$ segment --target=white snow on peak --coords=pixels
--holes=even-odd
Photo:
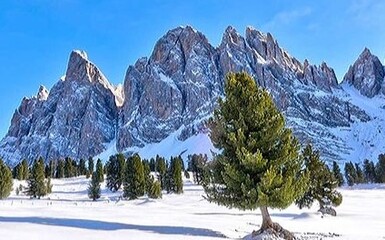
[[[49,96],[49,92],[45,86],[41,85],[38,92],[37,97],[37,98],[39,101],[43,101],[47,100],[48,96]]]
[[[117,106],[119,107],[123,106],[124,100],[124,95],[123,86],[122,84],[118,84],[114,89],[115,101]]]
[[[87,53],[83,50],[74,50],[72,51],[78,54],[85,59],[88,60],[88,58]]]

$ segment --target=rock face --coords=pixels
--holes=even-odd
[[[5,159],[10,161],[24,158],[32,160],[41,155],[46,159],[56,159],[68,156],[78,159],[96,155],[105,149],[104,143],[112,141],[115,137],[116,126],[118,110],[116,105],[112,87],[97,67],[88,60],[84,52],[73,51],[70,56],[65,78],[61,80],[54,86],[49,94],[45,88],[41,86],[36,97],[24,98],[20,106],[15,112],[11,122],[11,126],[6,136],[1,142],[1,151]]]
[[[385,72],[384,67],[376,56],[372,55],[369,49],[365,48],[364,50],[354,64],[349,68],[348,72],[345,76],[343,81],[353,86],[360,91],[361,94],[371,98],[379,94],[385,95],[385,80],[384,82]]]
[[[352,101],[346,89],[351,84],[365,96],[371,97],[384,92],[384,68],[378,59],[365,50],[344,78],[344,84],[339,85],[333,70],[324,63],[319,66],[312,65],[306,60],[302,63],[282,49],[270,34],[264,34],[248,26],[244,37],[230,26],[225,30],[220,45],[216,48],[211,45],[203,34],[188,26],[173,29],[168,32],[156,43],[152,55],[148,58],[142,58],[128,68],[123,86],[113,87],[96,66],[87,59],[87,55],[80,51],[73,51],[70,57],[66,76],[53,87],[50,93],[42,86],[36,97],[25,98],[13,116],[11,126],[6,136],[0,143],[0,156],[10,162],[16,162],[24,158],[32,160],[40,155],[49,160],[69,156],[77,159],[98,155],[112,145],[115,151],[126,152],[136,148],[159,142],[178,130],[178,140],[184,140],[198,133],[207,133],[205,122],[212,114],[218,98],[223,96],[224,82],[226,74],[231,71],[246,71],[254,77],[260,86],[267,89],[271,94],[277,105],[286,117],[288,125],[293,128],[295,135],[304,143],[311,142],[319,149],[325,160],[344,160],[352,151],[352,144],[339,131],[353,131],[358,125],[372,122],[372,116]]]

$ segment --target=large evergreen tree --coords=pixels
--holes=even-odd
[[[88,194],[89,198],[95,201],[100,198],[101,194],[101,190],[100,188],[101,186],[99,181],[99,177],[97,173],[95,171],[92,175],[91,180],[89,184],[88,190]]]
[[[334,177],[337,181],[338,186],[341,187],[344,183],[344,179],[339,166],[336,161],[333,161],[332,170]]]
[[[355,163],[356,176],[355,183],[364,183],[365,181],[364,173],[362,169],[358,163]]]
[[[232,73],[227,76],[225,87],[225,99],[219,99],[219,108],[214,112],[214,116],[209,125],[210,129],[210,137],[215,147],[223,151],[215,157],[212,171],[209,177],[205,179],[204,187],[209,201],[230,207],[234,207],[243,210],[260,208],[262,215],[262,224],[259,233],[269,229],[286,238],[293,238],[292,234],[282,228],[271,220],[268,208],[275,208],[282,209],[286,208],[299,196],[305,191],[308,178],[303,170],[303,162],[299,155],[299,146],[297,141],[290,130],[286,128],[284,118],[277,108],[268,92],[258,87],[253,79],[245,73]]]
[[[12,189],[13,184],[12,173],[8,166],[7,167],[1,158],[0,161],[0,200],[3,199],[7,198],[12,190]]]
[[[42,158],[39,158],[39,160],[36,160],[33,165],[31,171],[31,173],[28,180],[27,179],[28,186],[26,192],[27,195],[31,197],[40,199],[40,197],[47,195],[47,191],[45,179],[45,171],[44,162]]]
[[[112,191],[117,191],[120,189],[124,179],[125,163],[125,159],[124,155],[120,153],[120,154],[115,155],[110,157],[108,162],[106,163],[107,175],[107,188],[111,190]]]
[[[135,199],[144,195],[145,191],[145,182],[143,165],[140,157],[137,153],[127,159],[124,179],[123,186],[124,184],[123,193],[123,197],[130,199],[130,200]]]
[[[297,199],[296,198],[296,203],[299,208],[305,207],[310,208],[312,204],[315,200],[318,201],[320,208],[320,212],[331,212],[325,209],[330,209],[335,215],[335,210],[330,207],[333,206],[339,206],[342,201],[342,195],[334,189],[338,186],[338,182],[335,178],[333,173],[332,173],[324,162],[320,160],[320,156],[318,151],[313,151],[312,147],[309,143],[302,152],[302,156],[305,162],[306,170],[311,178],[308,184],[308,187],[304,194]]]

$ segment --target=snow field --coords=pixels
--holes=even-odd
[[[0,239],[14,240],[21,239],[57,240],[80,239],[84,240],[107,239],[182,239],[239,239],[245,237],[254,230],[258,230],[261,219],[259,211],[241,211],[234,209],[230,209],[207,202],[203,197],[204,193],[202,188],[185,179],[184,184],[184,194],[180,195],[170,194],[164,194],[162,199],[155,200],[144,197],[134,201],[120,200],[121,191],[114,193],[109,191],[102,185],[102,198],[93,203],[87,196],[87,189],[89,180],[84,177],[66,179],[53,179],[53,193],[40,200],[35,200],[23,195],[16,196],[15,190],[8,199],[0,201]],[[385,185],[361,185],[353,188],[340,188],[344,198],[342,205],[337,208],[337,217],[323,216],[318,213],[316,204],[310,209],[299,210],[294,204],[285,210],[270,210],[273,221],[279,222],[282,226],[294,232],[301,239],[385,239],[385,210],[384,206],[385,192]],[[20,181],[14,181],[14,188],[20,185]]]

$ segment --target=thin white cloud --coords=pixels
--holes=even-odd
[[[312,9],[309,7],[303,7],[305,8],[296,9],[288,11],[283,11],[276,14],[270,21],[265,24],[265,28],[270,29],[277,27],[277,26],[288,25],[304,17],[308,16],[312,13]]]
[[[347,14],[354,20],[356,24],[369,27],[382,27],[384,23],[385,19],[385,1],[375,0],[354,0],[351,4],[347,9]]]

